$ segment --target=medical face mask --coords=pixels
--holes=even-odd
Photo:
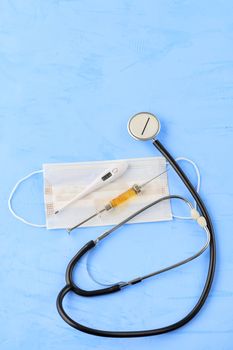
[[[85,226],[92,226],[115,225],[150,202],[164,196],[170,195],[168,185],[166,160],[162,157],[154,157],[150,158],[145,158],[127,159],[128,167],[127,171],[113,183],[110,183],[106,186],[89,194],[85,197],[74,202],[58,215],[54,215],[56,211],[69,202],[79,193],[83,190],[105,169],[116,163],[116,160],[73,163],[43,164],[43,170],[34,171],[18,181],[14,187],[8,199],[8,207],[14,217],[26,224],[36,227],[47,227],[47,229],[59,229],[72,227],[89,216],[98,211],[111,199],[117,196],[128,188],[136,183],[140,184],[157,175],[162,174],[147,185],[143,190],[143,195],[139,195],[135,200],[131,202],[118,207],[111,211],[111,214],[103,213],[82,225]],[[46,220],[46,224],[35,224],[16,214],[12,207],[12,200],[15,192],[21,183],[38,173],[43,174],[44,186],[44,203]],[[166,201],[160,205],[154,207],[149,210],[142,216],[138,216],[128,223],[151,222],[170,220],[173,218],[184,219],[190,219],[190,217],[172,215],[171,210],[170,202]],[[197,193],[200,189],[200,173],[198,168],[195,163],[187,158],[179,157],[175,161],[185,161],[189,163],[193,166],[197,176]]]
[[[27,224],[38,227],[47,227],[47,229],[58,229],[72,227],[87,217],[101,209],[110,199],[115,197],[136,183],[140,184],[144,182],[157,174],[161,174],[159,177],[146,186],[143,190],[143,194],[138,196],[134,200],[115,208],[110,213],[102,213],[82,226],[95,226],[114,225],[121,221],[125,218],[151,201],[161,197],[169,195],[166,167],[166,160],[162,157],[153,157],[151,158],[145,158],[127,159],[128,164],[128,168],[123,175],[114,182],[108,184],[104,187],[93,192],[73,203],[57,215],[54,215],[56,211],[74,198],[79,192],[83,190],[105,169],[107,169],[116,162],[116,160],[73,163],[43,164],[43,169],[31,173],[17,182],[12,191],[8,201],[9,210],[18,219]],[[14,193],[21,183],[34,175],[42,172],[44,183],[44,201],[46,221],[44,225],[35,224],[17,215],[12,208],[12,201]],[[152,208],[143,215],[139,216],[129,223],[146,222],[154,222],[172,219],[171,209],[169,200],[156,207]]]

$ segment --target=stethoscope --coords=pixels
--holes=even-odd
[[[94,240],[87,242],[77,253],[68,264],[65,277],[66,281],[66,285],[60,292],[57,298],[57,308],[60,315],[65,322],[76,329],[83,332],[98,336],[123,338],[130,337],[142,337],[163,334],[178,329],[190,321],[200,310],[204,304],[208,296],[213,280],[215,270],[216,254],[215,237],[211,220],[204,204],[200,196],[176,161],[157,139],[160,129],[160,123],[157,117],[150,113],[146,112],[135,114],[128,122],[128,131],[133,138],[144,141],[152,140],[152,143],[166,159],[179,176],[191,194],[197,204],[199,211],[194,208],[191,202],[182,196],[174,195],[163,197],[149,204],[128,217],[117,225],[106,231]],[[146,275],[137,277],[125,282],[120,282],[104,288],[93,290],[86,290],[79,287],[73,280],[73,272],[75,267],[82,257],[90,251],[105,238],[118,229],[131,219],[153,206],[159,203],[170,199],[175,200],[180,200],[189,207],[192,217],[206,233],[207,237],[207,241],[200,251],[190,257],[170,266],[164,268],[160,270],[152,272]],[[63,306],[63,299],[70,291],[81,296],[89,297],[113,293],[121,290],[126,287],[134,285],[146,279],[185,264],[201,255],[208,247],[210,252],[209,261],[209,267],[204,287],[197,303],[187,315],[177,322],[161,328],[147,330],[127,331],[109,331],[91,328],[84,325],[74,320],[68,315]]]

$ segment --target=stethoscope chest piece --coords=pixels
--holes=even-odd
[[[157,117],[154,115],[150,113],[146,112],[140,112],[131,117],[128,123],[128,131],[130,135],[134,138],[138,140],[144,140],[142,141],[150,140],[156,137],[158,134],[160,130],[160,123]]]

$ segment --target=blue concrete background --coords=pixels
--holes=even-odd
[[[1,280],[0,297],[0,346],[1,350],[36,349],[149,349],[233,349],[233,304],[232,201],[233,93],[233,47],[232,1],[187,1],[183,0],[135,1],[124,0],[64,1],[1,0],[0,5],[0,154],[1,158],[0,225]],[[175,156],[185,155],[196,161],[202,173],[202,195],[212,216],[216,230],[218,254],[216,277],[208,300],[201,312],[192,322],[175,332],[157,337],[134,339],[105,339],[83,334],[69,327],[58,315],[55,304],[56,295],[64,284],[65,267],[69,260],[86,241],[97,236],[104,228],[81,229],[69,237],[63,230],[51,231],[29,227],[13,218],[7,208],[7,198],[16,180],[47,162],[65,162],[152,156],[158,154],[149,143],[136,142],[127,135],[126,124],[129,117],[143,109],[159,115],[162,123],[160,139]],[[108,329],[144,329],[162,326],[177,320],[191,309],[198,297],[204,282],[208,261],[208,251],[200,259],[188,265],[113,295],[91,299],[69,296],[66,301],[67,310],[78,320],[87,325]],[[175,220],[171,223],[131,225],[108,238],[91,257],[91,266],[100,278],[118,279],[129,278],[185,257],[199,248],[204,239],[202,232],[192,223]],[[38,175],[20,187],[14,199],[14,207],[21,214],[35,222],[44,222],[42,177]],[[169,174],[172,194],[185,192],[171,173]],[[90,286],[83,261],[79,269],[81,285]],[[194,183],[195,177],[191,168],[184,164]]]

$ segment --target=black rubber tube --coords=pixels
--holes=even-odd
[[[141,337],[157,335],[169,332],[177,329],[183,326],[196,316],[204,304],[208,296],[214,278],[216,259],[216,249],[214,232],[211,220],[204,204],[199,195],[189,180],[175,160],[159,141],[155,140],[153,144],[169,162],[192,195],[206,220],[210,233],[211,239],[209,253],[210,251],[209,268],[204,287],[200,297],[193,309],[182,319],[170,325],[160,328],[148,330],[130,331],[108,331],[87,327],[71,319],[65,311],[63,307],[63,300],[66,294],[71,291],[75,291],[76,286],[72,284],[72,275],[65,276],[68,283],[60,292],[57,298],[57,308],[60,315],[63,319],[66,322],[71,326],[83,332],[98,336],[118,338]],[[78,259],[73,261],[78,261],[81,256],[87,251],[93,247],[93,241],[89,241],[77,254]],[[73,264],[68,270],[73,270]],[[88,245],[89,249],[86,249]],[[100,294],[106,294],[105,292]],[[72,264],[73,259],[71,261]]]
[[[88,297],[106,294],[109,294],[120,290],[120,285],[118,284],[106,288],[94,290],[90,290],[90,291],[82,289],[75,284],[72,277],[73,271],[76,265],[83,255],[86,253],[95,246],[95,241],[91,240],[82,247],[69,263],[66,270],[66,281],[67,285],[69,285],[73,292],[77,293],[76,294]]]

